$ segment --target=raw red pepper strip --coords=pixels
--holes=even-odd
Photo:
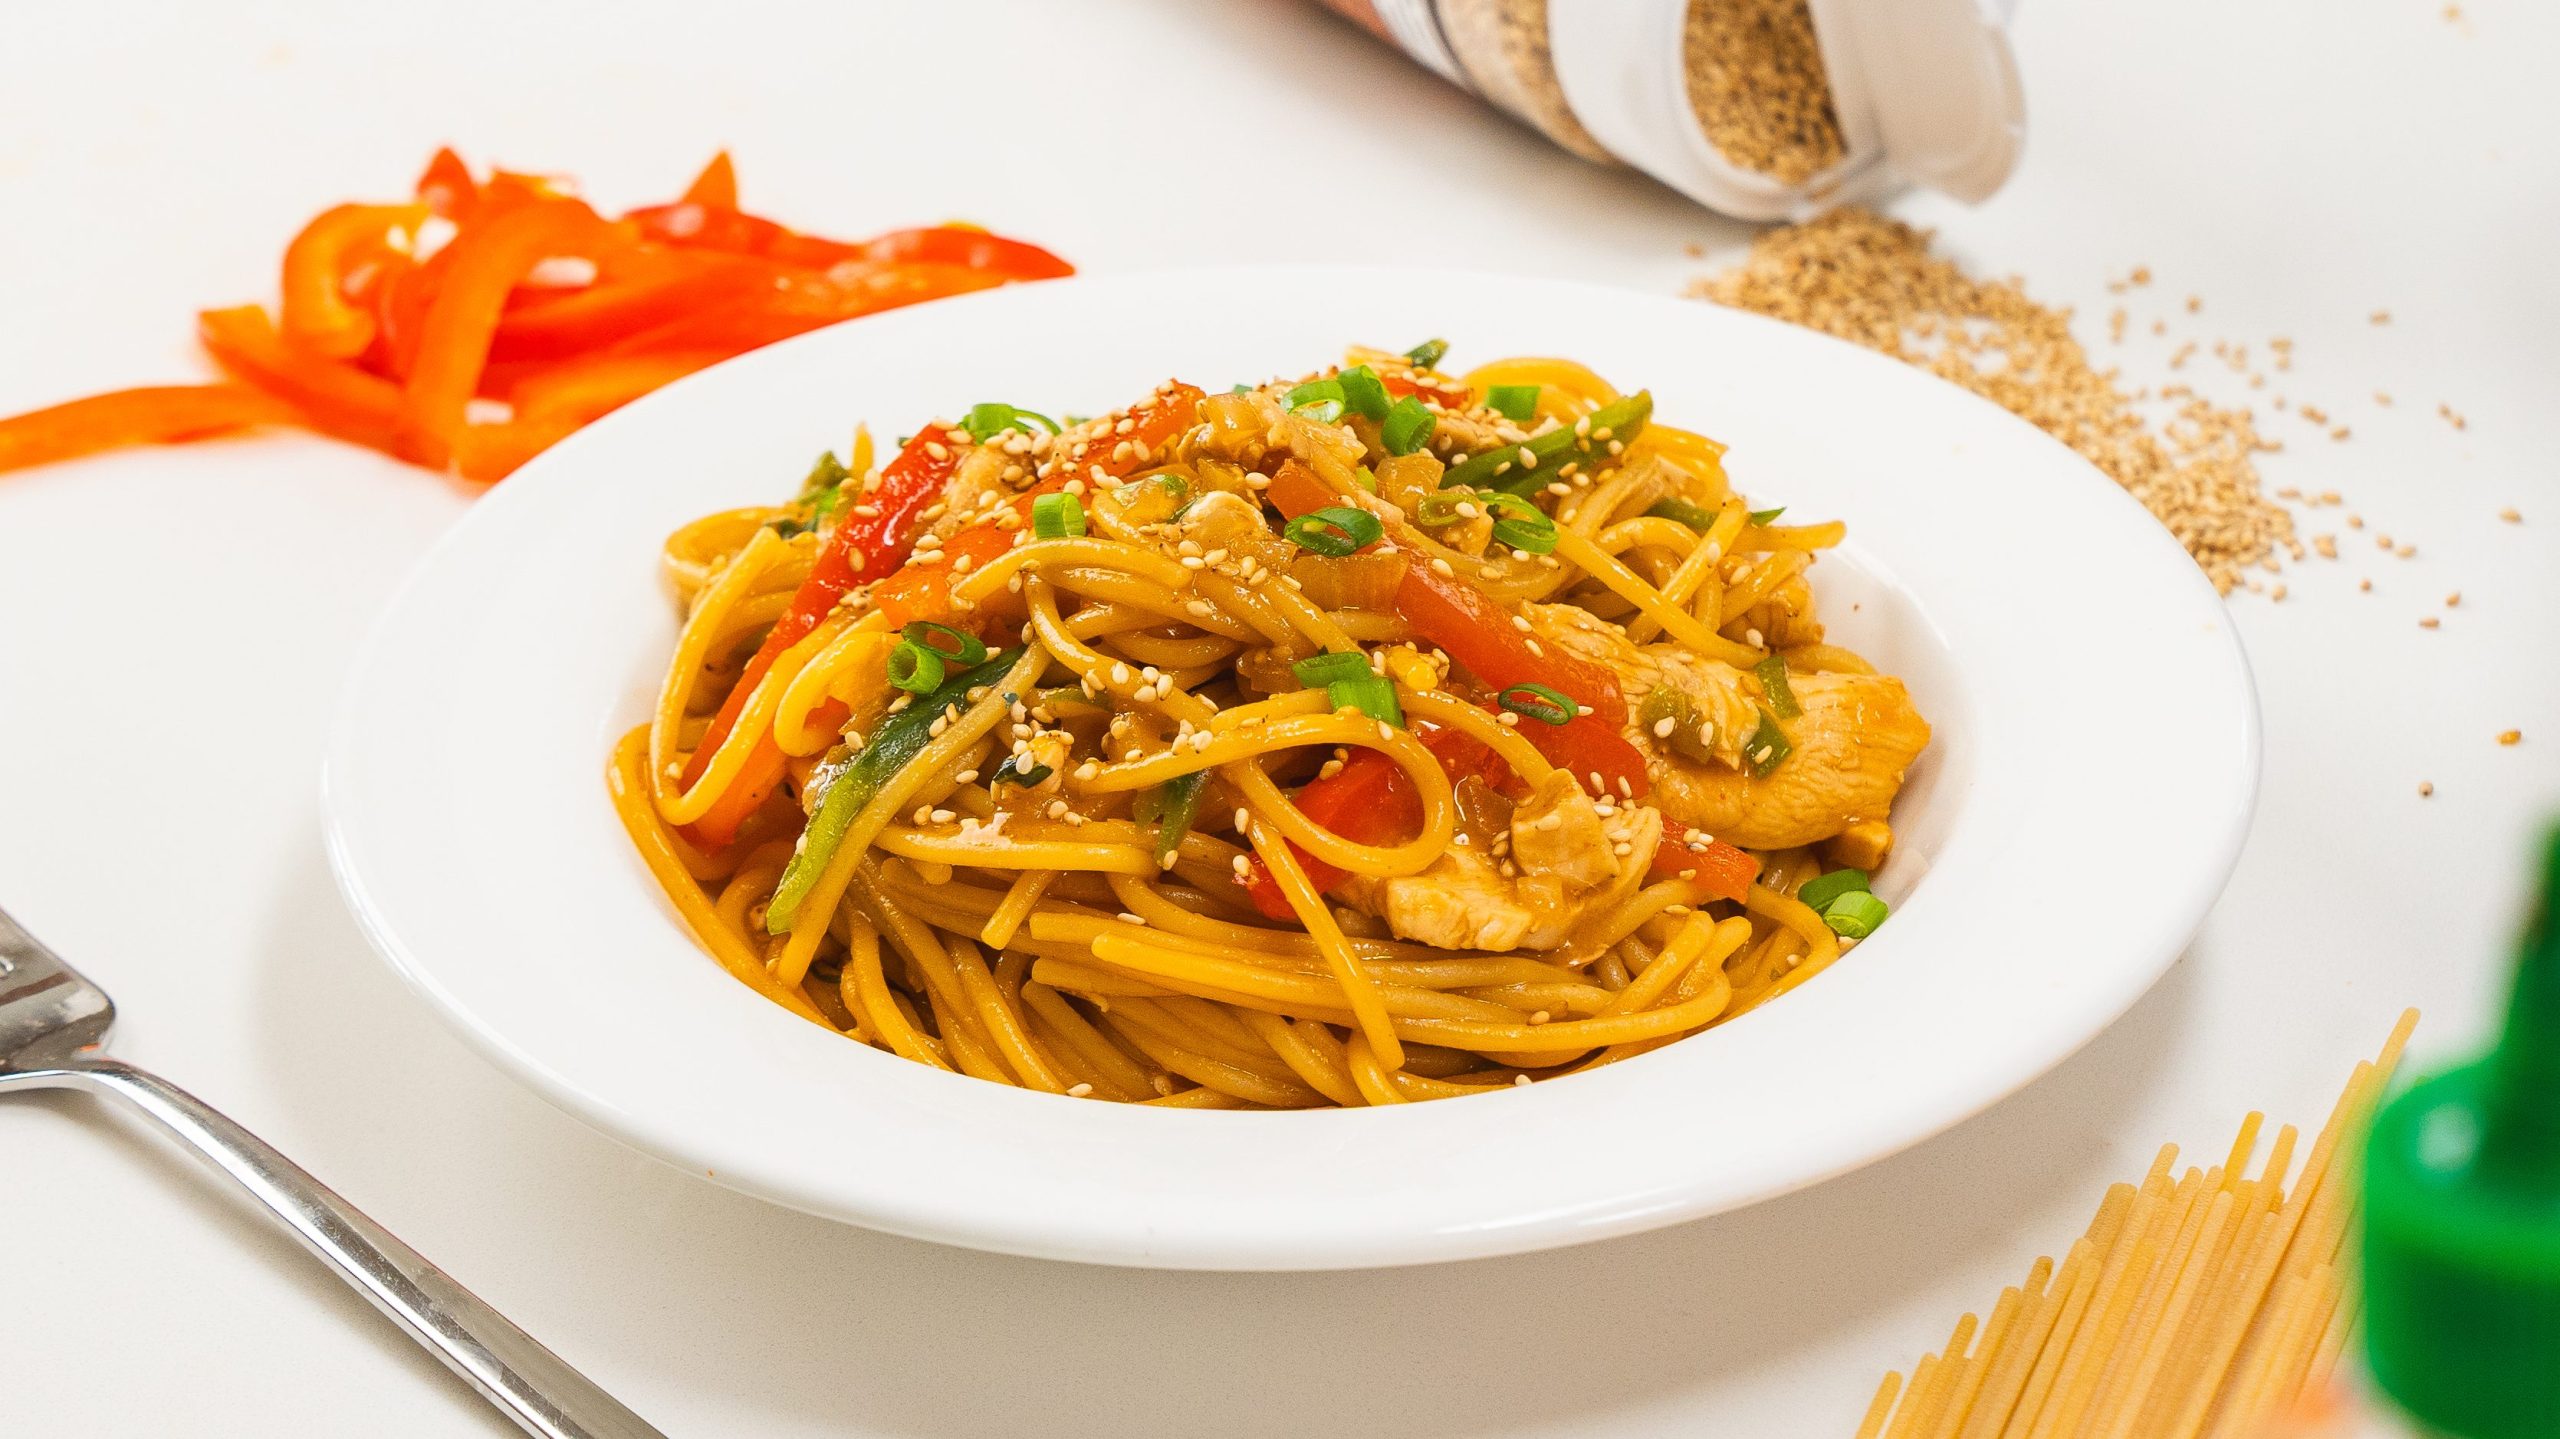
[[[397,385],[352,364],[309,354],[289,346],[260,306],[244,306],[203,312],[199,317],[199,338],[216,362],[238,379],[291,404],[313,429],[393,454],[401,395]]]
[[[971,227],[950,225],[889,232],[859,246],[862,257],[876,263],[948,265],[1000,274],[1019,280],[1056,278],[1074,274],[1073,267],[1054,254],[1038,246]]]
[[[281,321],[283,331],[299,346],[330,358],[349,359],[362,354],[374,340],[378,322],[370,311],[351,303],[346,292],[349,278],[361,266],[376,265],[401,252],[390,243],[393,232],[414,229],[429,213],[424,203],[401,205],[343,204],[323,212],[298,233],[284,254],[281,282]]]
[[[437,258],[450,263],[420,328],[417,356],[404,384],[399,437],[403,453],[433,468],[444,468],[466,423],[466,408],[476,392],[509,291],[544,258],[575,253],[591,240],[600,222],[587,206],[574,200],[544,199],[502,210],[484,221],[468,225]]]
[[[0,472],[55,462],[124,446],[192,440],[255,425],[292,421],[298,417],[292,406],[260,392],[231,384],[134,388],[97,395],[0,420]]]
[[[738,190],[733,160],[725,149],[718,152],[686,189],[681,198],[683,203],[734,208],[738,205]]]
[[[506,387],[505,394],[518,419],[567,420],[580,426],[689,374],[729,357],[722,351],[599,356],[567,360],[534,369]]]
[[[906,529],[876,529],[867,517],[848,515],[828,535],[792,602],[750,659],[688,762],[681,782],[688,787],[697,782],[735,726],[751,694],[781,654],[812,632],[854,585],[902,562],[912,535]],[[861,497],[862,505],[896,506],[910,524],[915,513],[943,493],[957,467],[965,433],[930,426],[913,437]],[[735,780],[689,829],[700,842],[714,847],[729,844],[741,823],[761,806],[782,775],[787,759],[769,735],[762,736]],[[865,544],[878,545],[881,534],[897,535],[897,561],[873,555]]]
[[[689,316],[751,302],[776,288],[783,278],[772,261],[709,253],[661,252],[629,265],[585,288],[511,306],[501,321],[491,347],[492,362],[562,359],[587,356],[639,334],[671,326]]]
[[[417,199],[428,206],[431,212],[448,220],[457,219],[476,203],[480,189],[467,166],[449,146],[438,150],[420,176],[414,188]]]
[[[1356,749],[1331,776],[1310,781],[1295,792],[1292,801],[1309,822],[1353,842],[1372,845],[1398,842],[1418,830],[1422,818],[1420,801],[1402,767],[1376,750]],[[1487,745],[1457,730],[1419,724],[1414,731],[1454,784],[1470,776],[1496,781],[1508,771]],[[1290,920],[1295,912],[1259,857],[1253,856],[1241,880],[1259,913],[1274,920]],[[1348,874],[1291,843],[1290,848],[1318,893],[1328,891]]]
[[[851,318],[924,301],[1005,284],[1004,276],[956,268],[915,265],[895,267],[842,266],[825,273],[789,271],[768,287],[727,306],[682,315],[661,326],[627,336],[613,347],[625,352],[659,349],[725,349],[739,353]]]

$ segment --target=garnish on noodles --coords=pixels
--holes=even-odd
[[[653,718],[618,745],[609,775],[619,815],[689,927],[736,977],[814,1022],[921,1064],[1050,1093],[1195,1109],[1364,1105],[1473,1094],[1604,1066],[1716,1026],[1809,981],[1888,918],[1868,880],[1892,846],[1891,804],[1931,734],[1901,682],[1824,638],[1808,573],[1840,522],[1783,524],[1730,487],[1720,447],[1568,360],[1513,358],[1451,376],[1437,340],[1401,354],[1356,348],[1330,371],[1214,392],[1171,381],[1118,413],[1081,421],[990,399],[924,425],[883,461],[860,430],[848,458],[824,457],[789,503],[709,514],[672,535],[663,556],[686,616]]]

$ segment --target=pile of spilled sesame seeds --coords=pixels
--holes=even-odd
[[[2128,392],[2113,369],[2100,369],[2071,331],[2071,311],[2038,304],[2015,280],[1978,280],[1931,251],[1929,234],[1856,207],[1761,235],[1742,266],[1696,283],[1693,293],[1857,342],[1932,372],[2000,404],[2073,448],[2133,495],[2175,535],[2224,594],[2243,584],[2252,568],[2275,571],[2281,555],[2303,557],[2290,512],[2264,492],[2255,456],[2282,446],[2261,436],[2249,410],[2220,407],[2184,385],[2147,393]],[[2275,363],[2290,363],[2280,344]]]
[[[1846,152],[1807,0],[1691,0],[1684,18],[1684,66],[1689,103],[1710,141],[1729,161],[1787,184],[1799,184],[1839,164]]]

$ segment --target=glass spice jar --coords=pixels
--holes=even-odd
[[[1321,0],[1452,82],[1483,97],[1585,159],[1631,164],[1720,212],[1751,220],[1797,219],[1913,181],[1972,202],[1992,194],[2013,170],[2023,138],[2023,98],[2005,32],[2011,0]]]

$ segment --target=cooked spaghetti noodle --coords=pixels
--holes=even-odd
[[[1616,1062],[1739,1016],[1817,975],[1885,917],[1866,880],[1891,845],[1888,808],[1929,733],[1899,682],[1823,639],[1806,573],[1840,524],[1783,524],[1730,489],[1716,442],[1651,421],[1651,403],[1566,360],[1505,359],[1458,378],[1436,370],[1437,343],[1406,357],[1355,349],[1339,369],[1214,395],[1171,382],[1123,412],[1079,424],[992,403],[926,426],[875,469],[866,433],[846,466],[827,456],[792,503],[711,514],[672,535],[662,560],[686,613],[653,717],[619,744],[610,771],[616,810],[689,928],[737,978],[810,1020],[918,1063],[1050,1093],[1199,1109],[1379,1104],[1471,1094]]]

